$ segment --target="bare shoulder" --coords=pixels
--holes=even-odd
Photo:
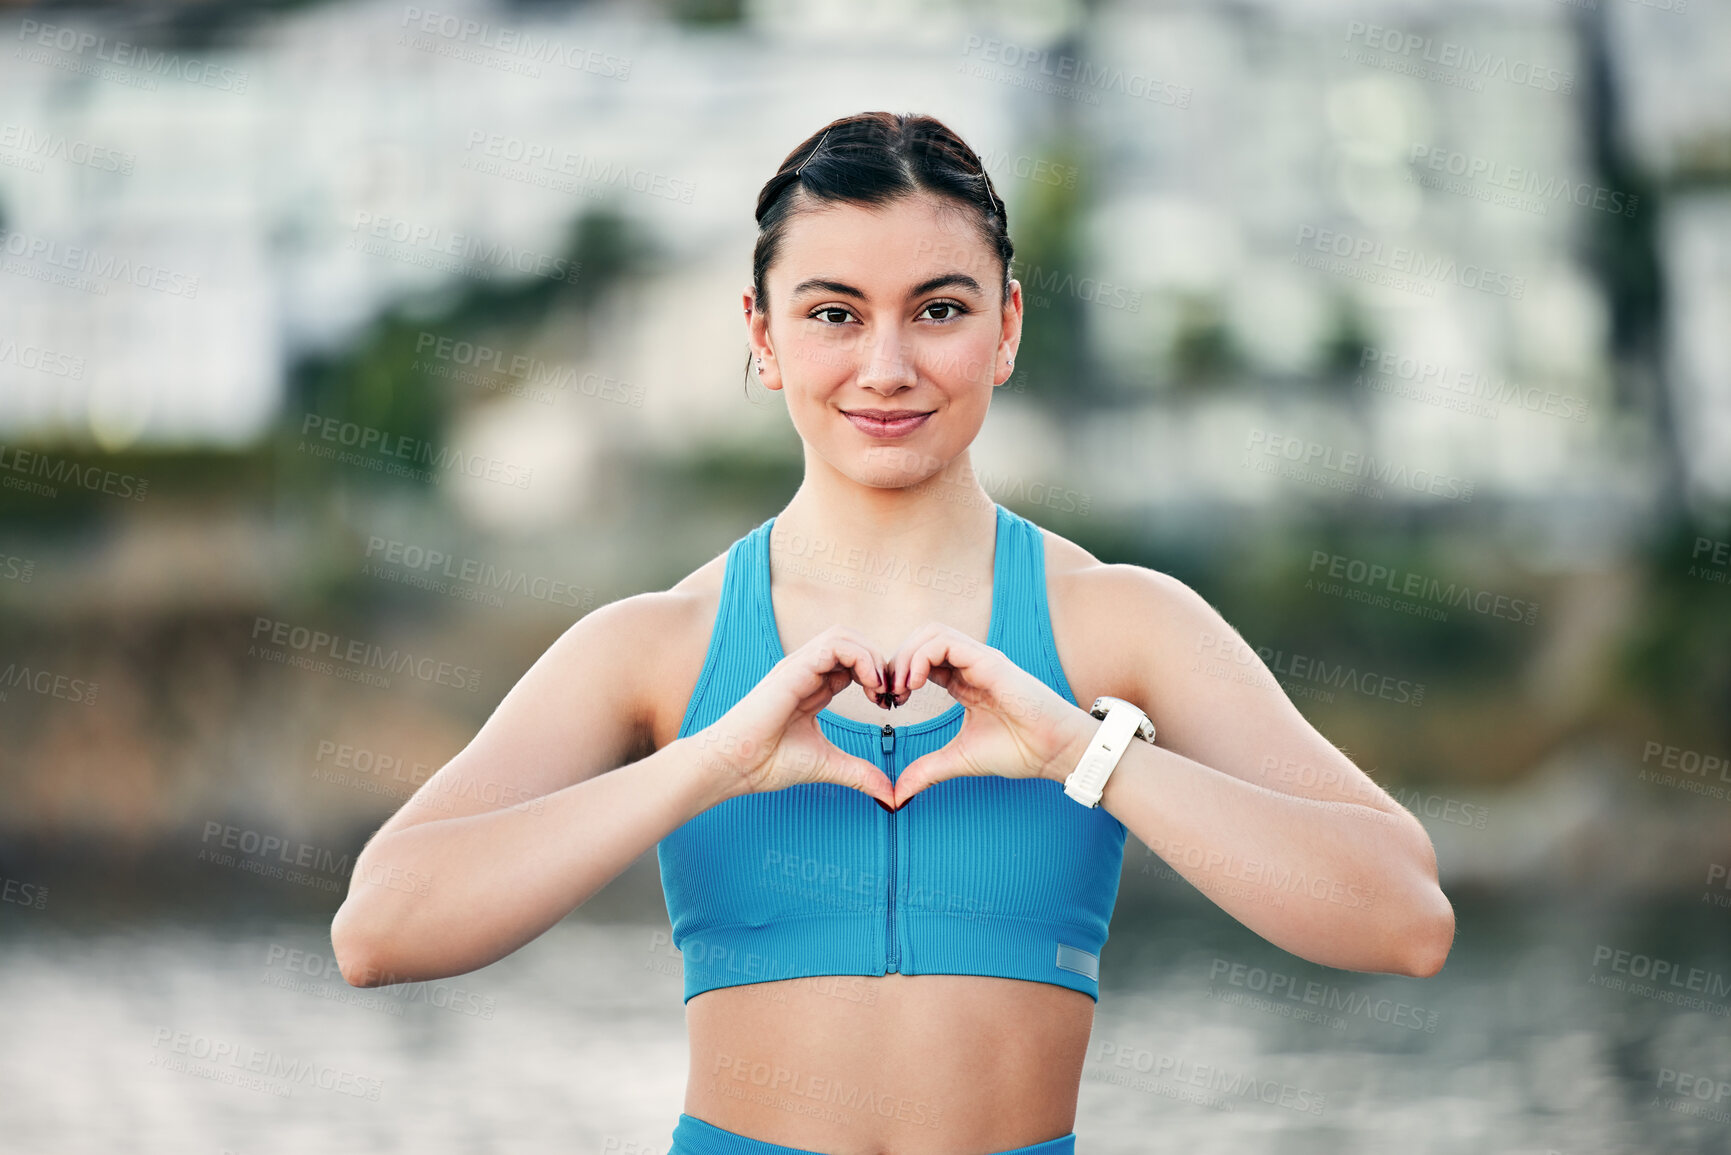
[[[628,702],[633,736],[629,752],[623,752],[618,764],[644,757],[675,740],[702,667],[719,604],[726,559],[725,550],[665,590],[640,592],[603,605],[576,622],[549,649],[545,659],[564,672],[588,661],[584,654],[599,651],[616,658],[607,687],[621,705]]]
[[[1147,706],[1163,658],[1185,658],[1205,635],[1231,629],[1205,599],[1183,581],[1167,573],[1136,564],[1102,562],[1083,547],[1043,528],[1049,612],[1059,659],[1079,705],[1085,706],[1099,695],[1113,695]]]
[[[645,712],[653,749],[659,749],[675,740],[702,669],[719,606],[726,565],[725,550],[666,590],[635,595],[639,625],[636,653],[644,655],[637,667],[649,675],[645,684],[649,699]]]
[[[616,751],[611,764],[618,765],[641,758],[674,740],[704,662],[709,634],[718,608],[725,554],[706,563],[667,590],[636,593],[600,606],[567,628],[544,655],[555,684],[568,688],[592,685],[610,699],[614,716],[628,713],[626,745]],[[585,704],[572,702],[565,709],[581,715]]]

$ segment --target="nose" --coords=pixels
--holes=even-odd
[[[898,331],[892,327],[867,334],[857,377],[859,384],[887,395],[903,387],[915,384],[917,379],[909,349]]]

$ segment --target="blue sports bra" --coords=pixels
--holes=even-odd
[[[657,854],[674,944],[683,954],[684,999],[721,987],[828,975],[939,974],[997,976],[1066,986],[1098,999],[1098,960],[1118,891],[1126,827],[1104,809],[1080,806],[1053,780],[968,776],[930,785],[893,814],[860,791],[826,782],[729,798],[689,820],[658,842]],[[784,657],[770,596],[769,549],[773,517],[730,546],[708,651],[678,735],[685,738],[715,722]],[[1041,530],[997,503],[989,643],[1071,702],[1076,702],[1058,660],[1049,620]],[[912,759],[942,747],[960,730],[964,707],[958,702],[936,717],[904,726],[856,721],[824,709],[818,716],[821,731],[838,749],[881,765],[892,782]]]

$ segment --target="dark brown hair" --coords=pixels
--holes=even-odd
[[[864,112],[835,120],[814,133],[787,155],[776,174],[760,189],[755,214],[760,229],[754,251],[753,275],[756,309],[766,308],[765,277],[790,219],[825,202],[877,205],[921,192],[932,193],[972,209],[984,240],[1001,258],[1003,294],[1007,299],[1013,253],[1004,205],[976,153],[941,121],[927,115]],[[749,349],[745,369],[748,397],[752,358]]]

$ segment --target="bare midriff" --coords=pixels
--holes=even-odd
[[[890,974],[882,976],[826,976],[722,988],[699,994],[686,1003],[691,1060],[684,1112],[715,1126],[770,1143],[842,1155],[987,1155],[1062,1137],[1074,1128],[1080,1076],[1092,1025],[1094,1002],[1087,994],[1058,985],[994,977]]]

